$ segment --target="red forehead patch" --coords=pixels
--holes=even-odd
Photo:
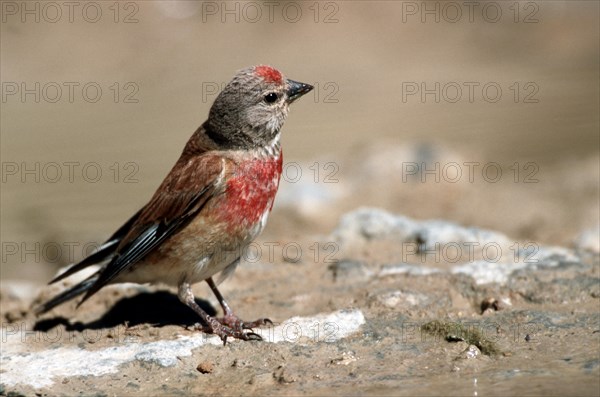
[[[255,68],[255,73],[263,78],[265,81],[273,83],[282,84],[282,76],[280,72],[272,67],[262,65]]]

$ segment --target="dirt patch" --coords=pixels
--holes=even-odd
[[[3,321],[3,393],[73,395],[95,390],[101,394],[151,395],[158,394],[282,395],[363,394],[437,394],[450,385],[455,394],[513,394],[528,391],[535,394],[569,394],[572,390],[558,378],[577,379],[577,394],[597,395],[600,366],[597,349],[600,336],[598,312],[600,260],[596,253],[541,247],[539,253],[552,252],[533,263],[524,261],[504,264],[515,268],[503,275],[504,282],[482,283],[475,277],[452,270],[465,264],[440,261],[421,266],[385,263],[358,257],[351,261],[284,260],[283,256],[242,266],[232,279],[223,284],[223,292],[242,318],[252,319],[265,316],[274,320],[274,326],[256,330],[265,340],[261,342],[234,341],[224,346],[218,338],[197,332],[193,326],[198,321],[193,312],[179,302],[173,292],[160,287],[118,286],[105,288],[77,311],[71,302],[38,319],[23,310],[24,302],[5,291],[2,295]],[[450,239],[468,232],[481,236],[499,235],[444,223],[422,223],[378,210],[364,209],[347,215],[336,231],[321,242],[337,241],[343,254],[348,244],[368,250],[371,245],[392,253],[399,244],[412,241],[415,224],[423,235],[434,236],[440,227]],[[197,302],[211,313],[217,313],[218,302],[211,298]],[[369,230],[374,234],[349,233],[351,218],[359,230]],[[198,297],[209,297],[208,288],[200,284],[195,290]],[[35,302],[53,292],[46,288]],[[375,229],[374,221],[388,224]],[[300,246],[310,246],[310,241],[299,241]],[[437,271],[417,272],[429,268]]]

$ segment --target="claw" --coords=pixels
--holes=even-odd
[[[194,328],[199,329],[207,333],[211,333],[219,336],[225,346],[229,336],[239,339],[246,340],[262,340],[261,336],[253,332],[252,328],[267,324],[273,324],[271,320],[267,319],[260,319],[252,322],[246,323],[234,315],[232,311],[224,300],[211,278],[206,280],[222,306],[225,316],[221,318],[215,318],[210,316],[196,303],[189,283],[183,282],[179,285],[178,298],[199,315],[206,325],[194,324]],[[243,332],[249,328],[250,332]]]
[[[214,334],[220,337],[223,342],[223,345],[226,345],[227,339],[229,337],[248,341],[253,340],[260,341],[264,339],[258,334],[254,332],[245,332],[241,325],[241,321],[238,321],[236,327],[231,327],[223,324],[215,318],[214,324],[213,322],[209,327],[205,327],[203,331]]]
[[[263,340],[262,336],[253,332],[249,332],[245,334],[248,338],[247,340],[254,340],[261,341]]]
[[[197,331],[215,334],[223,341],[223,345],[226,345],[227,339],[230,336],[234,338],[248,341],[250,340],[261,341],[264,339],[260,334],[253,332],[253,328],[262,325],[274,323],[269,319],[260,319],[252,322],[246,323],[234,316],[227,316],[227,318],[213,318],[214,321],[210,321],[208,326],[197,323],[190,327]],[[245,330],[249,330],[251,332],[245,332]]]

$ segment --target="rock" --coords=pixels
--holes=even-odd
[[[280,365],[275,371],[273,371],[272,375],[276,382],[280,384],[288,384],[292,383],[296,381],[296,378],[290,375],[286,369],[284,365]]]
[[[380,209],[363,207],[344,215],[341,219],[337,227],[332,234],[331,238],[340,244],[341,250],[350,244],[361,243],[374,239],[392,239],[398,242],[411,241],[416,240],[417,222],[402,216],[397,216]]]
[[[477,347],[473,345],[469,345],[469,347],[465,350],[463,354],[463,358],[467,359],[471,359],[476,358],[481,354],[481,352]]]
[[[384,265],[378,275],[378,276],[383,277],[393,275],[404,274],[422,276],[433,274],[441,272],[440,269],[422,266],[411,265],[402,263],[398,264],[394,264]]]
[[[477,284],[485,284],[492,283],[505,284],[508,280],[509,276],[515,271],[523,268],[525,265],[521,264],[501,263],[492,263],[481,260],[472,262],[466,264],[453,267],[451,272],[455,274],[464,274],[473,278]]]
[[[401,215],[396,215],[380,209],[363,207],[344,215],[330,237],[339,244],[341,254],[349,256],[376,244],[387,243],[394,247],[400,247],[396,256],[399,264],[383,266],[380,275],[405,274],[430,274],[441,271],[437,266],[444,267],[453,274],[465,274],[473,278],[477,284],[497,283],[503,285],[514,272],[526,269],[535,270],[539,268],[555,267],[564,262],[578,262],[582,260],[571,250],[560,247],[541,246],[535,243],[512,241],[502,233],[474,227],[465,227],[452,222],[440,220],[417,221]],[[428,260],[434,262],[436,267],[421,266],[404,263],[408,260],[424,262]],[[375,246],[392,251],[389,246]]]
[[[512,306],[510,298],[503,298],[499,299],[492,297],[488,297],[481,302],[480,307],[482,313],[488,311],[496,311],[503,310],[507,307]]]
[[[209,374],[213,372],[214,370],[214,365],[210,362],[202,362],[200,363],[199,363],[197,367],[196,366],[197,371],[203,374]]]
[[[526,270],[531,271],[546,268],[556,268],[563,264],[572,263],[581,263],[581,259],[572,251],[561,247],[553,247],[535,246],[531,251],[522,249],[516,251],[514,256],[503,256],[501,259],[492,261],[479,260],[452,267],[451,273],[465,274],[474,278],[477,284],[497,283],[502,285],[506,284],[510,276],[517,272]]]
[[[346,366],[352,363],[357,361],[358,359],[355,355],[355,353],[351,351],[347,351],[349,352],[343,352],[341,356],[333,359],[330,362],[330,364],[337,365],[342,365]]]
[[[192,355],[192,350],[206,345],[223,346],[219,336],[196,333],[191,336],[182,336],[173,340],[162,340],[154,342],[137,342],[117,344],[111,347],[94,350],[89,350],[82,346],[57,347],[39,351],[29,351],[27,345],[22,342],[21,333],[3,326],[1,363],[2,367],[2,384],[9,386],[26,385],[36,388],[50,387],[68,377],[87,376],[91,375],[98,376],[117,373],[122,365],[136,362],[151,363],[163,368],[173,367],[180,362],[180,357],[188,357]],[[341,310],[336,312],[307,317],[293,317],[276,327],[265,329],[255,329],[263,338],[263,342],[280,343],[299,343],[304,344],[324,342],[331,343],[356,333],[365,322],[364,316],[360,310]],[[205,371],[211,366],[202,366]],[[243,343],[238,340],[231,343]]]
[[[363,281],[371,278],[374,274],[374,272],[368,268],[364,262],[346,259],[344,259],[329,265],[328,269],[332,272],[334,281],[343,280]]]
[[[600,224],[598,226],[584,230],[576,237],[574,244],[576,249],[588,251],[596,254],[600,254]]]
[[[394,291],[378,295],[376,298],[377,301],[386,307],[391,308],[395,308],[397,307],[404,308],[412,306],[421,306],[425,305],[429,303],[430,299],[427,295],[419,293],[408,292],[399,290]]]
[[[423,251],[439,249],[442,245],[459,244],[481,247],[491,244],[498,245],[500,249],[511,246],[511,242],[504,234],[474,227],[464,227],[452,222],[440,220],[417,221],[401,215],[396,215],[377,208],[363,207],[344,215],[330,237],[340,244],[342,250],[350,245],[363,244],[371,240],[388,240],[399,244],[406,243],[414,243],[418,244],[417,250]],[[508,254],[508,248],[504,253]]]
[[[268,372],[266,373],[258,374],[254,376],[249,380],[249,384],[260,386],[267,386],[269,387],[275,384],[275,377],[274,373]]]

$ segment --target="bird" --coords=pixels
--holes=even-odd
[[[93,253],[56,276],[49,284],[58,282],[92,265],[102,264],[97,271],[82,281],[35,308],[35,312],[40,315],[67,301],[82,295],[78,307],[103,287],[109,284],[128,282],[143,284],[161,283],[177,287],[179,300],[193,310],[203,321],[202,331],[218,335],[225,345],[228,337],[244,340],[262,339],[252,328],[273,323],[267,318],[246,322],[236,316],[216,285],[232,274],[238,265],[243,251],[263,230],[273,205],[282,171],[281,129],[287,117],[290,104],[313,89],[312,85],[288,79],[276,68],[265,64],[240,69],[215,99],[206,121],[195,131],[187,142],[179,158],[149,201],[115,232]],[[196,302],[190,286],[205,280],[223,308],[224,316],[219,318],[208,315]]]

